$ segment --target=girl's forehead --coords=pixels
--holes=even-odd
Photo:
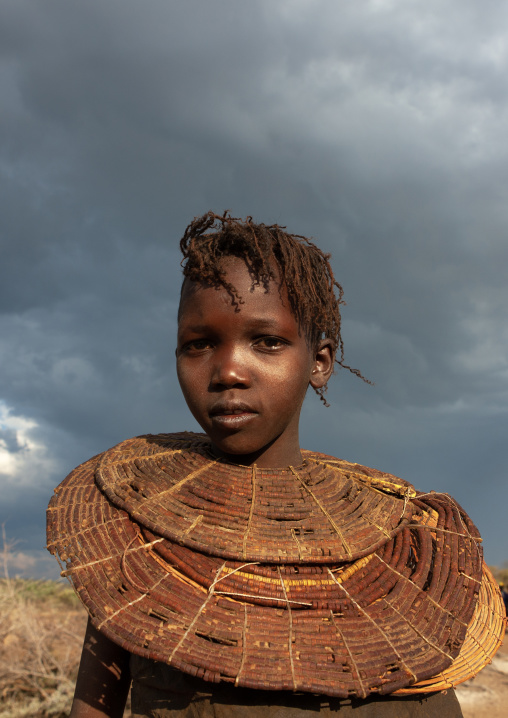
[[[259,281],[243,259],[236,257],[226,257],[222,262],[224,285],[195,281],[185,278],[182,285],[178,316],[179,322],[185,312],[191,308],[195,309],[198,304],[216,303],[219,301],[230,307],[237,312],[252,304],[263,305],[270,305],[273,311],[278,307],[282,311],[288,311],[290,306],[287,296],[287,292],[283,282],[281,283],[276,272],[274,277],[265,281]]]

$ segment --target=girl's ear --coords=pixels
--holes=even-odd
[[[333,372],[334,364],[334,354],[332,344],[329,339],[322,339],[318,345],[314,355],[314,360],[311,372],[310,381],[310,385],[315,389],[319,389],[325,386]]]

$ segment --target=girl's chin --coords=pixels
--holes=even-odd
[[[216,455],[233,463],[246,466],[256,464],[258,468],[284,468],[290,465],[297,466],[301,464],[302,460],[299,446],[284,447],[276,445],[272,441],[268,444],[242,441],[242,437],[233,435],[224,440],[215,441],[212,437],[212,450]]]
[[[257,457],[263,454],[263,447],[259,448],[257,445],[251,446],[247,446],[233,442],[216,442],[212,441],[212,448],[217,455],[219,456],[240,464],[246,463],[240,459],[244,458],[248,460],[253,457]]]

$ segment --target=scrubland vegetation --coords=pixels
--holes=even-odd
[[[86,616],[71,588],[62,583],[51,581],[31,581],[5,577],[0,582],[0,718],[63,718],[68,715],[73,694],[86,620]]]

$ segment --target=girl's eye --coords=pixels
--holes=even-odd
[[[196,339],[184,345],[183,350],[184,352],[202,351],[210,347],[211,344],[209,340],[205,339]]]
[[[278,349],[286,345],[286,342],[279,338],[275,337],[267,336],[269,337],[262,337],[256,341],[256,346],[266,349],[270,349],[273,350]]]

